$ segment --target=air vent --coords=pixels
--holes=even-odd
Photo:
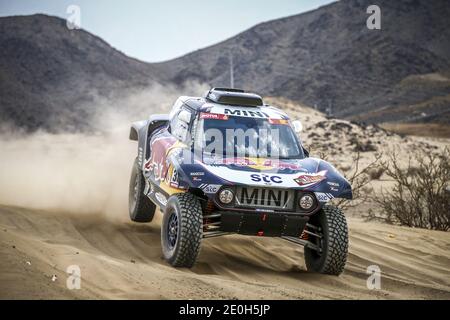
[[[263,100],[259,95],[252,93],[247,93],[243,90],[239,89],[217,88],[214,88],[206,93],[206,98],[211,101],[222,104],[242,106],[251,106],[255,107],[263,105]]]

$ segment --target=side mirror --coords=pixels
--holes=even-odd
[[[177,116],[178,120],[172,133],[175,137],[181,141],[185,141],[187,138],[189,131],[189,124],[191,120],[191,114],[190,112],[186,110],[182,110]]]
[[[181,141],[185,141],[187,137],[189,131],[188,128],[188,124],[184,122],[180,121],[178,121],[177,125],[173,133],[173,134],[177,139]]]
[[[191,114],[190,112],[186,110],[182,110],[178,115],[178,119],[183,122],[189,124],[191,120]]]
[[[303,128],[302,124],[300,120],[296,120],[292,122],[292,124],[294,131],[296,134],[300,134],[302,132]]]

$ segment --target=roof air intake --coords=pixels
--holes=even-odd
[[[263,100],[259,95],[252,93],[247,93],[243,90],[239,89],[223,88],[213,88],[207,92],[205,98],[211,101],[222,104],[244,106],[250,106],[255,107],[263,105]]]

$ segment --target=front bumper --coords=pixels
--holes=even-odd
[[[260,236],[279,237],[291,236],[292,237],[299,237],[304,229],[309,219],[309,216],[291,214],[284,214],[277,212],[250,212],[228,211],[220,211],[221,216],[220,231],[225,232],[236,233],[246,235]]]

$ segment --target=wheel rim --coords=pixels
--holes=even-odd
[[[176,213],[177,212],[172,212],[168,222],[167,229],[167,238],[169,249],[173,249],[175,246],[177,241],[178,233],[178,217]]]

